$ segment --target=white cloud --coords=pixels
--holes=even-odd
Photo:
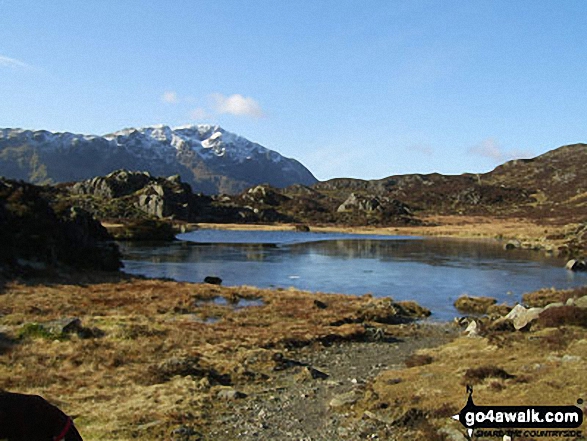
[[[502,160],[504,156],[504,153],[501,148],[493,138],[489,138],[474,146],[469,148],[468,153],[488,158],[498,161]]]
[[[0,55],[0,67],[17,68],[28,68],[31,67],[27,64],[19,60],[12,58]]]
[[[527,158],[532,156],[531,152],[524,150],[504,150],[495,139],[489,138],[484,140],[480,143],[468,149],[468,153],[479,156],[491,159],[496,162],[503,162],[519,158]]]
[[[176,92],[172,91],[165,91],[161,97],[161,100],[166,103],[173,104],[179,102],[178,97]]]
[[[208,119],[210,116],[206,110],[207,109],[201,108],[196,108],[189,112],[189,115],[190,119],[198,121],[204,119]]]
[[[211,95],[212,105],[214,111],[219,114],[229,114],[237,116],[248,116],[256,118],[260,118],[264,116],[264,114],[259,104],[252,97],[245,97],[239,94],[235,94],[227,96],[217,93]]]

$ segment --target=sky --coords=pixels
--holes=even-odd
[[[132,0],[0,0],[0,126],[102,135],[125,128],[155,125],[215,124],[303,163],[321,180],[337,177],[376,179],[397,174],[438,172],[444,174],[483,173],[510,159],[534,157],[565,144],[587,142],[587,34],[587,2],[566,0],[460,0],[456,1],[384,0],[170,0],[163,2]]]

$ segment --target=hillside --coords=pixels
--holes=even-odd
[[[268,183],[276,187],[283,187],[297,183],[310,185],[318,181],[303,165],[296,161],[216,126],[206,125],[195,125],[172,128],[165,126],[126,129],[102,136],[57,133],[41,130],[0,129],[0,176],[41,184],[78,181],[104,175],[119,169],[150,172],[154,176],[180,175],[185,182],[191,185],[193,191],[209,194],[227,193],[234,194],[254,185]]]
[[[335,179],[316,184],[313,189],[340,201],[354,193],[375,197],[390,197],[404,202],[421,214],[470,214],[529,217],[559,223],[582,222],[587,216],[587,144],[576,144],[561,147],[532,159],[514,160],[499,166],[489,173],[452,176],[436,174],[417,174],[392,176],[379,180]]]

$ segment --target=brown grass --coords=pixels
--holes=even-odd
[[[523,241],[528,240],[546,240],[547,236],[554,237],[558,235],[562,238],[572,225],[553,225],[548,222],[541,223],[537,220],[531,220],[519,218],[502,218],[491,216],[442,215],[431,215],[422,217],[423,226],[400,226],[388,227],[366,226],[354,226],[310,225],[311,231],[318,232],[340,232],[358,234],[416,235],[445,237],[515,239]],[[204,228],[235,230],[270,230],[274,231],[295,230],[295,224],[272,224],[254,225],[232,224],[200,223],[197,227]]]
[[[34,285],[9,283],[1,296],[0,332],[5,343],[0,361],[0,388],[19,392],[40,394],[61,407],[68,413],[79,416],[76,422],[85,440],[165,439],[173,428],[183,423],[197,427],[207,424],[218,388],[263,379],[274,367],[271,356],[277,350],[290,346],[303,346],[313,342],[364,338],[365,328],[359,323],[353,323],[359,310],[372,299],[340,295],[315,294],[293,290],[270,291],[247,287],[233,288],[155,280],[130,280],[106,283]],[[19,338],[20,331],[63,317],[79,317],[84,327],[102,331],[91,338],[81,338],[75,334],[60,337],[28,331]],[[234,307],[240,298],[262,300],[264,305],[240,309]],[[327,304],[328,308],[316,308],[315,301]],[[219,297],[228,300],[222,303],[214,302]],[[206,323],[211,316],[218,321]]]
[[[462,337],[442,347],[421,351],[419,356],[428,355],[432,362],[409,368],[382,372],[368,387],[364,399],[354,410],[359,417],[366,408],[387,420],[394,420],[415,407],[426,415],[428,425],[436,428],[451,427],[462,431],[460,424],[451,420],[449,413],[455,414],[465,405],[467,397],[465,384],[474,384],[474,397],[476,405],[572,405],[585,396],[584,363],[587,358],[587,330],[579,327],[564,325],[559,329],[550,328],[526,333],[514,332],[509,334],[507,345],[495,346],[490,339]],[[582,429],[585,433],[585,423]]]

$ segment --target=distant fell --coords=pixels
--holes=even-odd
[[[155,176],[169,176],[179,174],[186,183],[190,184],[195,192],[235,194],[251,186],[264,183],[280,188],[295,184],[311,185],[318,182],[310,171],[295,159],[287,158],[276,152],[217,126],[207,125],[192,125],[173,128],[161,125],[141,128],[130,128],[102,136],[65,133],[54,133],[42,130],[0,129],[0,176],[41,184],[78,181],[106,175],[115,170],[122,169],[148,172]]]
[[[319,183],[313,186],[314,189],[340,201],[351,193],[394,198],[410,205],[416,212],[432,214],[490,214],[508,216],[516,215],[571,222],[584,220],[587,216],[587,144],[574,144],[558,148],[534,158],[513,160],[500,165],[490,172],[482,174],[465,173],[461,175],[421,174],[396,175],[377,180],[366,180],[339,178]]]

